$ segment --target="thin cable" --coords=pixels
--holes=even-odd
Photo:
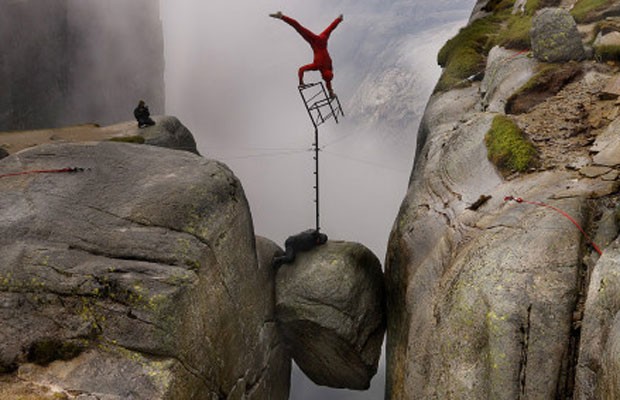
[[[524,203],[543,207],[548,208],[557,212],[568,219],[575,225],[598,254],[602,256],[602,252],[598,246],[594,242],[576,220],[567,213],[560,209],[542,202],[530,201],[525,200],[519,197],[510,196],[506,196],[504,199],[505,202],[511,201],[515,201],[517,203]]]
[[[322,146],[322,149],[331,146],[336,143],[340,142],[354,135],[360,133],[354,130],[355,131],[351,132],[350,133],[340,137],[340,138],[335,139],[332,141]]]
[[[307,148],[297,147],[252,147],[230,146],[209,146],[209,149],[218,149],[231,150],[254,151],[289,151],[304,150]]]
[[[322,147],[322,149],[325,153],[353,161],[370,165],[390,170],[405,174],[409,173],[407,171],[391,167],[381,164],[370,161],[357,158],[325,150]]]
[[[240,156],[224,157],[217,157],[215,158],[223,161],[234,160],[246,159],[255,158],[272,157],[285,156],[304,153],[310,151],[310,149],[299,150],[268,153],[259,153]]]

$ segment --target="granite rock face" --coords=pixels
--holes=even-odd
[[[385,328],[384,282],[380,263],[374,254],[358,243],[330,241],[308,252],[299,253],[294,263],[283,265],[278,271],[276,281],[276,316],[281,330],[296,362],[305,374],[317,384],[338,388],[347,388],[359,390],[368,389],[371,378],[376,374]]]
[[[502,177],[488,158],[484,139],[496,115],[505,114],[504,103],[532,76],[537,61],[512,59],[511,52],[496,47],[489,55],[483,82],[431,96],[418,135],[418,147],[408,190],[391,233],[386,262],[386,276],[388,319],[386,399],[424,399],[607,398],[602,395],[614,392],[618,374],[615,310],[609,303],[614,296],[612,254],[607,255],[608,245],[619,235],[613,206],[617,203],[619,183],[616,158],[618,115],[608,100],[601,100],[597,92],[615,72],[611,68],[583,65],[592,72],[576,76],[561,89],[548,95],[549,100],[525,109],[519,117],[511,117],[520,129],[534,142],[545,167]],[[599,291],[601,279],[609,283],[610,296],[591,304],[589,292]],[[574,224],[578,224],[603,250],[603,258],[599,254]],[[577,168],[555,153],[581,157]],[[591,270],[600,266],[608,275],[589,279]],[[530,132],[543,124],[547,127],[543,139]],[[532,203],[509,201],[510,196],[520,197]],[[584,113],[566,113],[572,107]],[[576,93],[586,87],[588,93]],[[594,318],[587,317],[591,308]]]
[[[585,309],[583,324],[582,344],[577,372],[577,399],[600,399],[607,398],[612,399],[620,397],[620,388],[618,384],[620,377],[620,288],[620,241],[616,240],[612,245],[608,247],[593,271]]]
[[[273,276],[270,266],[258,261],[250,212],[241,185],[227,166],[189,153],[135,144],[103,142],[80,144],[44,145],[9,156],[0,162],[1,171],[12,172],[80,166],[83,172],[22,175],[0,179],[0,309],[0,369],[9,377],[19,377],[19,382],[70,393],[116,399],[203,399],[208,398],[287,399],[291,360],[274,323]]]

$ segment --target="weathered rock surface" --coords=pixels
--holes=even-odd
[[[620,117],[614,121],[597,137],[592,150],[596,153],[593,158],[595,164],[607,166],[615,166],[620,165]]]
[[[276,314],[280,328],[296,362],[308,377],[318,384],[337,388],[368,389],[371,378],[376,374],[385,328],[384,282],[379,260],[368,249],[357,243],[331,241],[310,251],[299,253],[294,263],[283,265],[278,271],[276,281]]]
[[[44,145],[12,155],[0,161],[0,169],[7,172],[77,166],[87,169],[80,173],[36,174],[0,179],[0,365],[5,374],[0,393],[12,392],[4,385],[17,375],[22,386],[26,381],[40,388],[107,399],[267,399],[287,399],[291,361],[276,329],[273,312],[273,278],[270,266],[258,261],[250,213],[240,183],[225,165],[190,154],[151,146],[102,142],[80,144]]]
[[[598,48],[608,46],[616,46],[614,47],[620,46],[620,32],[616,31],[613,31],[606,34],[602,34],[602,33],[598,36],[593,44],[594,48]]]
[[[585,56],[585,51],[575,21],[568,11],[560,8],[546,8],[537,12],[534,17],[532,23],[532,28],[530,33],[532,50],[535,58],[541,61],[548,62],[564,62],[572,60],[582,60]]]
[[[618,384],[620,380],[620,240],[616,240],[605,252],[594,268],[584,312],[583,327],[579,361],[576,380],[577,390],[576,399],[611,399],[620,398],[620,388]],[[618,228],[616,221],[616,233]]]
[[[482,105],[488,112],[504,112],[508,98],[529,80],[533,75],[537,62],[523,54],[496,46],[489,53],[487,60],[486,72],[480,88],[483,98]]]
[[[1,147],[0,148],[0,159],[7,157],[9,155],[8,151]]]
[[[534,80],[530,82],[515,92],[507,99],[505,110],[502,110],[507,114],[519,114],[528,113],[534,107],[542,103],[549,98],[556,95],[569,83],[580,78],[583,74],[582,68],[580,64],[576,62],[568,62],[570,63],[555,64],[553,68],[548,69],[542,68],[542,71],[536,73]]]
[[[493,63],[494,56],[487,65],[483,90],[476,82],[471,87],[433,95],[428,104],[418,136],[418,148],[409,187],[391,234],[386,264],[388,299],[387,384],[386,399],[464,399],[567,398],[576,394],[574,379],[579,351],[581,314],[588,287],[588,268],[599,258],[573,223],[553,209],[525,203],[506,203],[503,198],[512,195],[548,204],[567,213],[604,246],[619,233],[604,207],[617,201],[618,184],[615,164],[596,168],[596,158],[617,136],[605,131],[618,123],[618,115],[611,112],[611,103],[597,97],[611,73],[602,67],[584,75],[514,119],[537,146],[545,170],[502,179],[488,160],[484,138],[496,113],[503,113],[501,102],[519,88],[514,76]],[[608,361],[609,377],[606,384],[617,382],[616,359]],[[563,168],[573,156],[580,157],[579,171]],[[467,208],[482,196],[490,198],[475,211]],[[602,139],[593,147],[597,134]],[[481,99],[479,91],[489,96]]]

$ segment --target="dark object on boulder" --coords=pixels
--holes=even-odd
[[[156,123],[150,117],[150,112],[144,101],[140,99],[138,106],[134,110],[134,116],[138,123],[139,128],[143,128],[145,127],[154,125]]]
[[[295,259],[297,252],[308,251],[315,247],[326,243],[328,239],[327,235],[324,234],[315,229],[309,229],[296,235],[288,237],[285,242],[285,255],[281,256],[275,257],[273,263],[274,268],[278,268],[283,264],[288,263],[292,263]]]
[[[9,156],[8,150],[7,152],[5,148],[0,147],[0,159],[2,159],[8,156]]]
[[[490,195],[481,195],[478,200],[468,207],[466,208],[473,211],[476,211],[482,206],[489,200],[493,197]]]

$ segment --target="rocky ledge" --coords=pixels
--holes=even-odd
[[[79,134],[69,143],[45,144],[18,151],[0,160],[0,303],[0,398],[83,399],[288,399],[292,354],[302,353],[297,342],[280,333],[291,331],[276,322],[276,289],[272,258],[282,250],[269,240],[255,236],[250,211],[240,182],[224,164],[184,151],[140,144],[109,141],[85,142]],[[330,277],[341,285],[342,293],[314,293],[316,301],[344,311],[336,316],[332,310],[315,308],[313,317],[328,321],[346,340],[317,341],[310,346],[323,355],[324,366],[343,362],[335,350],[339,346],[363,365],[363,374],[331,377],[323,372],[322,384],[361,388],[376,369],[376,354],[383,338],[382,275],[377,259],[359,246],[328,245],[317,253],[326,255],[311,261],[303,255],[287,269],[307,268],[304,277],[321,282],[328,277],[320,268],[329,260]],[[137,132],[148,143],[151,137],[186,137],[176,118],[158,119],[158,126]],[[127,123],[127,131],[115,126],[113,136],[132,138],[137,129]],[[187,140],[155,141],[158,145],[177,147]],[[279,283],[288,288],[283,268]],[[351,331],[343,332],[338,326],[349,326]]]

